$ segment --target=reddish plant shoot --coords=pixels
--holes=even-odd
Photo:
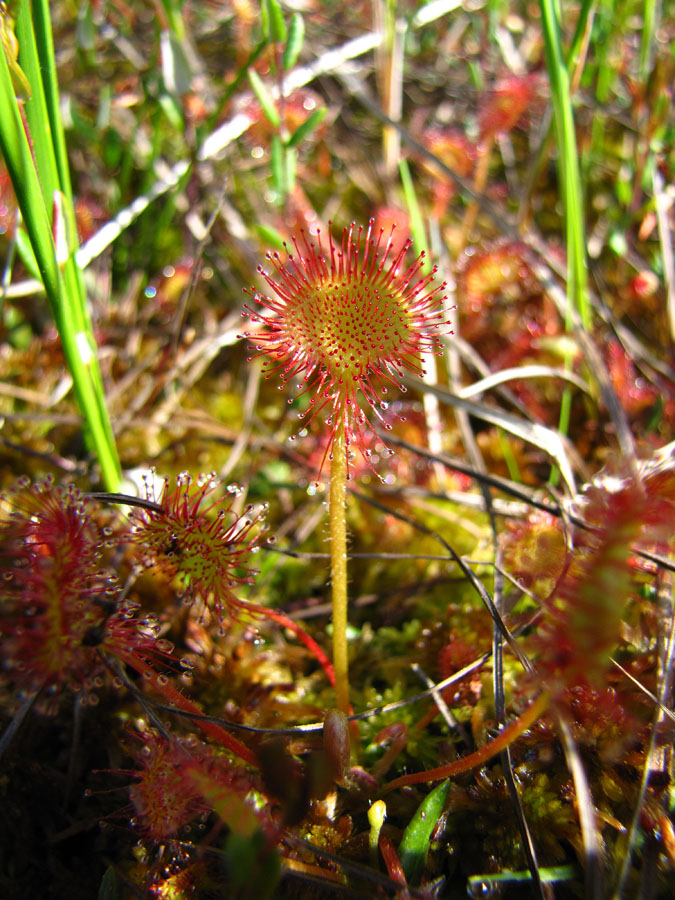
[[[238,768],[226,758],[191,736],[184,738],[173,737],[169,739],[148,729],[136,736],[142,744],[134,755],[139,768],[125,772],[138,780],[128,788],[134,817],[133,821],[144,836],[158,843],[174,838],[196,818],[207,815],[214,806],[203,794],[219,791],[221,798],[226,797],[240,818],[230,816],[227,824],[235,829],[259,825],[267,821],[264,815],[256,816],[252,806],[243,799],[254,787],[260,789],[259,780],[251,773]]]
[[[201,476],[195,481],[188,473],[180,473],[172,486],[166,478],[158,498],[155,493],[154,482],[146,481],[146,498],[156,505],[158,509],[134,508],[129,516],[132,522],[131,540],[140,546],[147,564],[162,572],[170,579],[178,578],[184,587],[189,602],[201,601],[221,623],[226,614],[237,618],[245,608],[247,603],[237,597],[234,590],[252,583],[256,571],[247,565],[251,555],[257,551],[259,528],[263,510],[254,513],[253,506],[247,506],[242,517],[233,510],[234,498],[212,497],[219,485],[213,474]],[[232,487],[231,492],[236,494],[240,489]]]
[[[514,127],[536,97],[538,89],[538,78],[536,74],[530,74],[523,76],[510,76],[501,80],[496,86],[494,90],[486,96],[485,102],[479,112],[480,139],[484,142],[488,139],[500,134],[506,133]]]
[[[540,650],[538,669],[554,693],[580,684],[595,687],[601,684],[610,658],[619,640],[624,609],[635,590],[635,580],[640,568],[634,556],[637,547],[668,553],[675,502],[673,467],[664,467],[647,473],[640,479],[623,472],[601,473],[587,489],[577,504],[590,530],[575,529],[573,547],[569,550],[567,563],[551,595],[543,604],[547,614],[534,639]]]
[[[275,268],[274,275],[258,268],[271,290],[271,295],[262,295],[252,287],[247,291],[266,312],[261,314],[247,307],[246,313],[261,329],[241,335],[251,339],[258,354],[270,357],[262,364],[265,377],[278,375],[284,385],[296,378],[301,379],[300,396],[309,395],[309,408],[298,415],[306,423],[324,414],[329,438],[319,470],[330,457],[339,427],[343,422],[347,457],[355,444],[367,460],[371,455],[366,436],[373,430],[366,416],[367,406],[386,430],[392,428],[383,414],[387,409],[386,393],[391,386],[405,392],[404,374],[423,375],[420,356],[441,351],[440,334],[449,332],[443,309],[445,283],[434,285],[435,270],[422,277],[423,254],[406,267],[405,258],[412,242],[408,240],[395,251],[394,227],[386,239],[382,230],[375,236],[372,218],[364,234],[363,226],[344,228],[339,247],[329,233],[327,255],[318,231],[315,244],[303,231],[301,240],[293,239],[295,254],[289,252],[285,261],[275,252],[266,256]]]

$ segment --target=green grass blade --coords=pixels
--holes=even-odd
[[[41,188],[45,209],[50,211],[55,192],[60,189],[57,166],[53,148],[53,140],[50,120],[48,115],[40,62],[38,55],[31,13],[31,3],[22,1],[16,20],[16,35],[19,45],[19,63],[26,76],[31,87],[31,96],[25,101],[24,109],[29,136],[40,136],[39,141],[31,137],[33,154]]]
[[[422,215],[410,172],[408,164],[406,159],[400,159],[399,164],[399,172],[405,200],[410,219],[410,228],[416,253],[425,252],[425,258],[423,269],[425,274],[431,271],[432,265],[429,258],[429,250]]]
[[[469,876],[468,881],[471,890],[484,891],[485,887],[494,885],[531,882],[532,878],[530,871],[517,871],[505,870],[497,874],[485,874]],[[572,880],[580,874],[574,865],[564,865],[539,869],[539,874],[542,883],[552,883]]]
[[[569,75],[562,48],[559,17],[554,0],[540,0],[546,60],[551,92],[558,157],[559,182],[564,204],[567,259],[567,292],[569,304],[578,310],[584,327],[589,328],[591,324],[591,315],[587,289],[587,271],[583,203],[571,97]]]
[[[657,5],[656,0],[645,0],[643,19],[643,26],[640,49],[639,66],[638,70],[640,83],[645,84],[651,68],[651,63],[653,55],[654,39],[656,29],[657,11]]]
[[[6,54],[0,52],[0,145],[50,306],[73,380],[76,399],[85,421],[87,440],[99,459],[104,483],[114,490],[119,484],[120,468],[111,425],[108,417],[91,322],[87,310],[83,279],[74,257],[77,245],[71,192],[59,106],[48,9],[44,4],[36,15],[37,30],[31,14],[31,3],[23,2],[18,10],[17,35],[19,42],[19,63],[30,85],[31,95],[22,105],[17,101]],[[40,136],[29,144],[30,134]]]
[[[304,20],[301,13],[297,12],[293,14],[289,30],[288,39],[282,55],[282,67],[284,71],[290,70],[296,63],[299,57],[304,39],[305,29]]]
[[[68,206],[72,208],[72,191],[64,131],[60,111],[60,102],[49,11],[49,4],[44,0],[33,0],[33,10],[37,53],[42,73],[42,80],[47,115],[51,126],[52,144],[58,176],[59,188],[67,199]],[[73,236],[76,235],[75,223],[73,218]]]
[[[285,42],[287,37],[287,31],[280,5],[278,0],[263,0],[263,6],[267,7],[267,12],[269,24],[269,34],[271,42],[280,43]]]
[[[48,5],[44,0],[36,0],[31,4],[23,2],[17,21],[17,36],[19,40],[19,59],[33,91],[25,105],[29,134],[45,136],[39,140],[33,140],[33,149],[47,212],[53,211],[58,193],[64,198],[59,207],[61,214],[60,236],[64,239],[66,247],[62,260],[67,261],[77,250],[77,233],[65,139],[60,112],[59,94]],[[67,263],[63,273],[66,283],[66,302],[68,306],[68,315],[74,319],[78,329],[86,334],[94,350],[93,330],[86,309],[86,295],[81,272],[76,266]]]
[[[271,94],[255,69],[251,68],[248,72],[249,81],[259,103],[265,115],[274,128],[278,129],[280,126],[280,117],[274,101]]]
[[[293,133],[286,142],[286,148],[292,148],[297,147],[323,120],[327,112],[327,108],[323,107],[314,111]]]
[[[0,146],[24,221],[24,225],[34,251],[37,263],[50,303],[59,295],[59,277],[50,225],[40,183],[25,132],[19,106],[15,98],[10,72],[4,53],[0,53]],[[52,311],[56,316],[56,309],[52,306]]]

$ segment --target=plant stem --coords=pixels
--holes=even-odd
[[[502,730],[498,736],[469,755],[442,766],[432,769],[398,777],[382,786],[379,791],[380,796],[394,789],[408,785],[433,782],[469,771],[481,765],[505,749],[545,713],[551,701],[551,695],[545,690],[533,700],[520,716]]]
[[[347,463],[344,420],[340,419],[336,433],[331,458],[329,512],[331,547],[331,559],[333,646],[333,663],[335,675],[336,703],[338,709],[347,715],[350,711],[348,670],[347,621],[347,554],[345,501],[346,497]]]

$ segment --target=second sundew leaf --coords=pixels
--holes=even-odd
[[[262,109],[265,115],[274,128],[278,129],[280,126],[280,116],[273,99],[268,89],[258,74],[254,69],[250,69],[248,75],[251,86]]]
[[[293,133],[288,139],[286,143],[287,148],[293,148],[299,145],[323,120],[327,112],[327,108],[321,108],[314,111]]]
[[[408,882],[416,885],[421,878],[433,831],[442,813],[451,785],[450,779],[446,779],[429,793],[422,802],[408,825],[399,846],[399,858]]]
[[[289,30],[288,38],[282,56],[282,67],[284,71],[288,71],[294,67],[298,59],[304,40],[305,29],[304,20],[300,12],[295,12],[292,18]]]

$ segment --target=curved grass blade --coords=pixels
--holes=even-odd
[[[114,490],[119,484],[120,468],[109,418],[107,412],[91,322],[86,305],[83,279],[75,258],[75,222],[60,115],[48,7],[44,0],[36,0],[34,4],[24,3],[19,7],[17,26],[19,37],[19,63],[30,85],[31,97],[25,102],[16,98],[5,46],[0,54],[0,145],[60,337],[73,382],[76,398],[86,424],[87,437],[100,462],[104,484]],[[32,133],[41,136],[31,147],[28,135]]]

